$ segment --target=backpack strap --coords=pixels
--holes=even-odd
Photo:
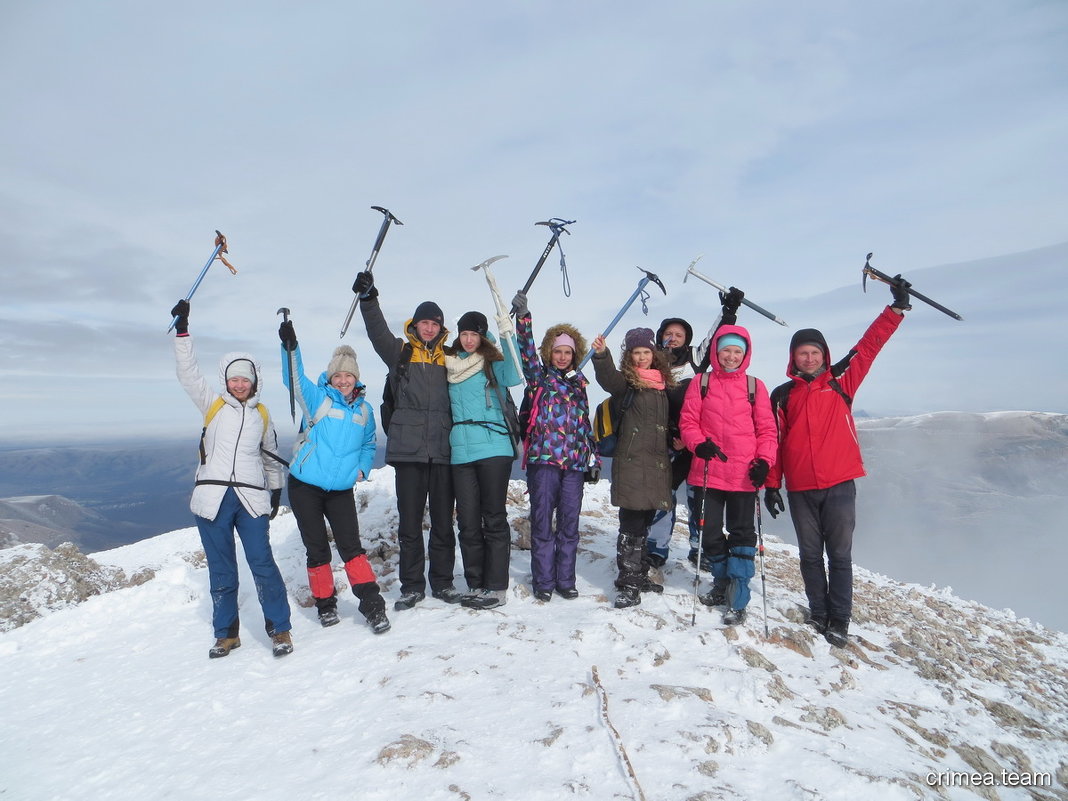
[[[225,404],[225,400],[221,396],[217,396],[206,412],[199,445],[200,462],[203,466],[206,462],[205,440],[207,428],[215,417]],[[263,453],[288,467],[289,463],[263,446],[263,441],[269,428],[269,412],[264,404],[257,404],[256,408],[262,421],[261,443],[260,448]],[[201,483],[214,483],[212,482],[197,482]],[[252,485],[239,485],[243,487]]]
[[[754,376],[747,374],[747,387],[748,401],[751,406],[755,406],[756,396],[756,379]],[[700,395],[702,399],[706,398],[709,382],[710,371],[706,371],[701,374],[700,385]]]

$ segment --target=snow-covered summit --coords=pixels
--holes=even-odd
[[[243,646],[225,659],[208,661],[211,603],[196,530],[187,528],[94,556],[103,569],[154,578],[52,613],[0,636],[1,794],[13,798],[407,799],[719,799],[1067,798],[1068,783],[1068,636],[939,592],[856,569],[855,647],[835,651],[801,624],[802,593],[794,547],[768,539],[766,561],[769,638],[763,636],[759,576],[746,626],[724,630],[717,613],[695,604],[682,524],[665,572],[667,591],[623,612],[611,608],[616,518],[604,482],[586,491],[576,601],[535,602],[529,591],[529,553],[513,548],[509,601],[502,609],[477,612],[429,600],[410,611],[390,614],[394,630],[375,637],[358,617],[352,594],[341,594],[342,626],[320,629],[308,596],[303,549],[292,516],[283,513],[272,524],[272,542],[293,602],[295,654],[272,659],[247,569],[242,574]],[[389,601],[396,597],[393,474],[387,467],[357,489],[364,539]],[[524,485],[514,482],[509,513],[516,532],[525,531]],[[999,786],[960,786],[994,780]],[[339,590],[345,576],[335,561]]]

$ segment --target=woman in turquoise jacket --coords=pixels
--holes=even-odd
[[[353,486],[368,476],[375,456],[376,428],[372,407],[365,399],[355,352],[349,346],[339,346],[316,384],[306,377],[292,322],[284,321],[278,331],[282,342],[283,382],[289,388],[291,375],[297,384],[291,388],[303,414],[302,431],[295,448],[288,481],[288,499],[306,549],[309,583],[322,627],[338,624],[337,601],[326,520],[343,561],[347,579],[359,601],[359,609],[376,635],[389,630],[384,601],[360,539]]]
[[[514,333],[508,331],[501,340],[505,353],[498,349],[485,315],[472,310],[459,319],[457,338],[447,351],[446,365],[453,422],[450,438],[452,471],[459,530],[458,538],[468,590],[459,603],[469,608],[486,609],[504,605],[509,582],[510,532],[506,510],[506,499],[512,464],[517,452],[502,406],[510,387],[520,383],[522,378],[517,368],[517,351]]]

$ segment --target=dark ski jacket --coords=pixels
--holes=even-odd
[[[669,451],[669,416],[667,391],[636,386],[630,407],[623,413],[618,430],[618,444],[612,460],[611,503],[618,507],[634,510],[669,510],[672,504],[672,478]],[[602,354],[595,354],[592,359],[598,384],[620,402],[630,386],[626,378],[613,362],[610,351],[606,349]]]
[[[405,324],[406,340],[397,337],[390,331],[376,297],[360,301],[360,308],[372,346],[389,370],[389,380],[395,380],[399,366],[405,377],[394,387],[394,407],[387,436],[386,460],[387,464],[418,462],[450,463],[450,433],[452,426],[451,405],[442,345],[449,332],[444,326],[437,337],[428,345],[420,340],[410,318]],[[412,346],[411,358],[406,366],[399,365],[405,341]]]

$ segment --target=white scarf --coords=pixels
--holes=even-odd
[[[474,352],[462,358],[458,356],[445,356],[445,363],[448,383],[453,384],[460,383],[466,380],[483,368],[484,358],[481,354]]]

